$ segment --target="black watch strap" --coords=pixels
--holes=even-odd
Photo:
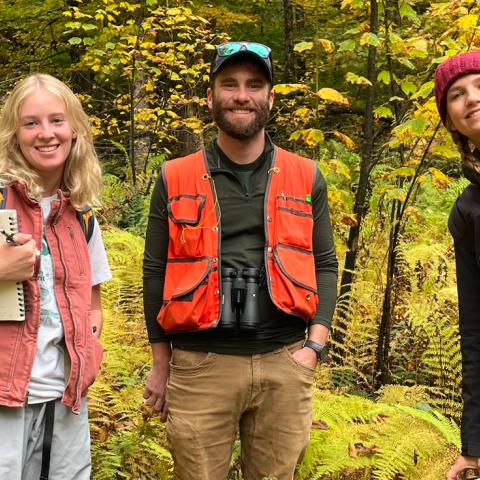
[[[324,344],[320,344],[311,340],[307,339],[304,344],[303,346],[312,349],[316,354],[318,360],[323,362],[326,358],[328,354],[328,346]]]

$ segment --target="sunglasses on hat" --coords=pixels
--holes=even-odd
[[[264,69],[271,84],[273,84],[273,71],[271,55],[271,49],[267,46],[259,43],[251,42],[229,42],[216,46],[216,54],[211,66],[210,75],[210,80],[213,80],[214,75],[223,68],[226,63],[233,57],[245,54],[249,54],[259,62]]]
[[[217,56],[224,57],[228,57],[241,51],[247,51],[255,54],[260,57],[265,59],[269,57],[271,53],[271,49],[267,46],[259,43],[245,42],[231,42],[223,44],[216,46]]]

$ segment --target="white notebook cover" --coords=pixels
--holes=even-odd
[[[7,281],[0,281],[0,321],[21,321],[25,320],[25,307],[23,286],[21,282]],[[0,209],[0,229],[8,233],[17,233],[18,229],[17,214],[16,210],[4,209]],[[5,236],[0,233],[0,245],[6,242]],[[18,247],[12,246],[8,248],[16,248]]]

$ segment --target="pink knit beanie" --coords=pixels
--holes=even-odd
[[[446,125],[446,115],[447,111],[446,104],[447,93],[451,85],[459,78],[466,75],[476,73],[480,73],[480,50],[470,52],[454,56],[448,59],[438,66],[435,73],[435,94],[437,107],[443,124]]]

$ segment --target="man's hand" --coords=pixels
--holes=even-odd
[[[20,246],[9,245],[7,243],[0,245],[0,281],[14,281],[18,282],[30,279],[33,275],[38,252],[36,248],[36,244],[31,235],[18,233],[13,237]]]
[[[160,419],[163,423],[167,420],[168,408],[165,399],[167,383],[169,375],[169,364],[171,353],[170,344],[165,342],[151,344],[153,355],[153,364],[149,374],[143,396],[147,405],[152,407],[154,411],[161,413]]]
[[[479,464],[479,457],[464,456],[460,456],[456,461],[447,474],[446,480],[457,480],[461,478],[459,475],[464,469],[469,468],[478,468]]]
[[[303,347],[303,348],[293,353],[292,357],[299,363],[315,370],[318,362],[316,354],[312,349],[307,347]],[[320,344],[326,344],[329,332],[328,328],[320,324],[310,325],[308,335],[308,339]]]
[[[292,356],[296,362],[309,368],[315,369],[317,365],[317,357],[315,352],[310,348],[304,347],[292,354]]]

